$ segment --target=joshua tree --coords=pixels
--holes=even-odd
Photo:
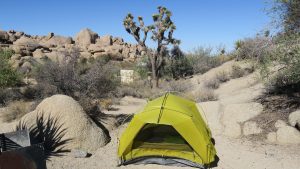
[[[164,56],[167,46],[171,44],[175,45],[180,43],[180,41],[173,38],[173,32],[175,31],[176,27],[171,19],[171,12],[167,8],[159,6],[158,9],[158,14],[154,14],[152,17],[154,23],[151,25],[145,26],[143,19],[140,15],[138,18],[138,24],[134,21],[134,17],[130,13],[124,18],[123,24],[127,32],[133,36],[138,43],[143,49],[146,53],[151,64],[152,79],[154,79],[156,83],[152,86],[158,87],[158,83],[160,75],[160,71],[163,64]],[[151,39],[157,43],[156,50],[151,50],[146,46],[146,42],[147,36],[150,31],[152,34]]]

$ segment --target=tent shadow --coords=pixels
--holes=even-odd
[[[24,121],[20,121],[16,128],[17,131],[26,129],[29,130],[30,140],[31,138],[31,144],[42,144],[44,148],[46,161],[47,159],[48,161],[50,157],[55,156],[62,156],[66,153],[70,152],[70,150],[66,148],[66,144],[72,141],[72,139],[64,139],[64,135],[66,134],[67,130],[66,128],[63,128],[63,124],[59,124],[58,121],[60,119],[48,116],[46,119],[43,114],[44,113],[40,113],[36,118],[36,125],[30,126],[25,122]]]
[[[207,165],[208,167],[209,168],[213,168],[218,166],[218,163],[220,159],[216,154],[214,160],[215,158],[215,160]],[[215,139],[213,138],[211,138],[211,141],[214,146],[215,146]]]

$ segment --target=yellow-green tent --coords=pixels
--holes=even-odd
[[[149,102],[141,112],[135,115],[122,135],[119,144],[118,155],[121,161],[121,164],[142,163],[155,163],[169,165],[178,165],[199,167],[200,168],[211,163],[215,160],[216,151],[211,139],[211,133],[209,129],[200,114],[195,103],[189,100],[177,96],[167,92],[165,95]]]

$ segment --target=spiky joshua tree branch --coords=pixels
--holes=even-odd
[[[158,83],[160,74],[160,70],[162,66],[164,58],[164,52],[169,44],[176,45],[180,43],[180,41],[174,38],[173,39],[173,34],[176,29],[175,25],[171,19],[172,14],[167,8],[159,6],[157,14],[153,14],[152,17],[154,23],[150,25],[146,26],[145,25],[142,17],[140,15],[137,19],[139,23],[135,23],[133,15],[129,13],[124,19],[123,24],[127,32],[133,36],[140,46],[142,46],[147,55],[152,67],[151,72],[152,70],[152,77],[155,81],[155,84],[152,86],[158,87]],[[151,39],[158,44],[155,51],[149,49],[146,45],[146,40],[149,33],[152,33]]]

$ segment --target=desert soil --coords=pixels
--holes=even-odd
[[[252,142],[245,139],[231,139],[221,135],[215,136],[217,153],[220,159],[218,165],[215,169],[298,169],[300,165],[300,146],[287,146],[267,144],[263,142]],[[50,169],[78,169],[82,168],[91,169],[110,169],[114,168],[135,169],[141,168],[148,169],[169,169],[174,168],[183,169],[189,167],[173,167],[157,165],[130,165],[118,167],[117,151],[118,147],[118,139],[122,132],[126,126],[125,125],[112,131],[111,132],[112,141],[104,147],[99,149],[89,158],[75,158],[66,156],[62,157],[55,157],[50,159],[47,163],[47,167]],[[109,111],[110,114],[126,113],[135,112],[142,108],[145,103],[144,100],[127,97],[127,105],[121,105],[117,111]]]
[[[206,103],[206,105],[218,105],[221,107],[216,111],[215,116],[207,117],[214,139],[215,139],[217,154],[220,160],[214,169],[300,169],[300,145],[280,145],[268,143],[265,140],[249,139],[249,137],[244,137],[240,136],[236,138],[228,137],[224,131],[223,133],[224,124],[220,123],[216,118],[224,116],[224,109],[227,106],[237,104],[253,104],[253,99],[259,95],[262,91],[262,84],[257,82],[255,74],[247,75],[249,76],[231,80],[223,84],[215,91],[218,96],[218,101]],[[115,168],[134,169],[142,168],[147,169],[172,169],[177,168],[183,169],[189,167],[174,167],[158,165],[131,165],[118,167],[117,148],[118,150],[118,140],[124,129],[126,128],[127,124],[125,124],[118,127],[107,127],[110,133],[111,141],[105,146],[96,150],[90,158],[75,158],[71,156],[51,157],[47,162],[47,169],[111,169]],[[122,114],[130,114],[139,112],[146,103],[146,100],[129,97],[125,97],[121,100],[120,105],[115,105],[113,111],[107,111],[104,113],[117,115]],[[221,67],[216,68],[201,76],[196,76],[190,80],[190,84],[195,87],[190,90],[194,91],[198,90],[199,82],[209,79],[217,72],[225,70],[229,70],[233,63],[231,62],[227,62]],[[7,123],[1,122],[1,115],[0,117],[0,133],[11,131],[16,126],[17,122]]]

